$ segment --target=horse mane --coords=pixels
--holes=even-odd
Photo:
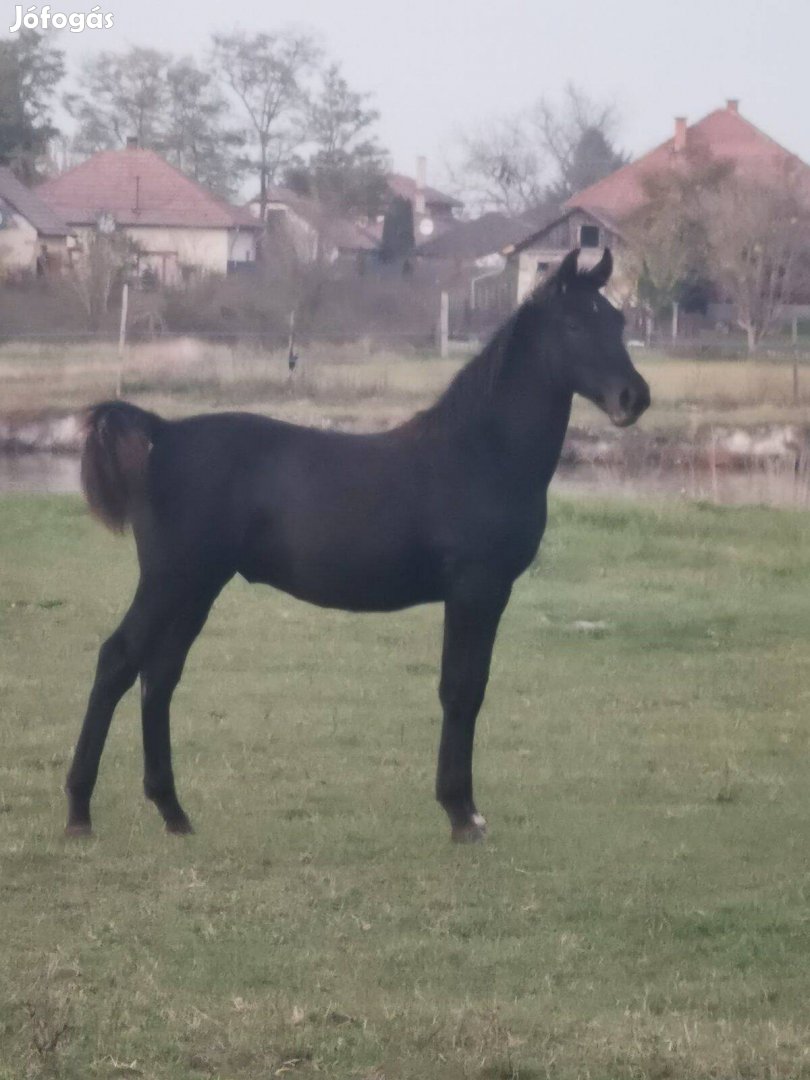
[[[514,312],[501,324],[484,347],[458,371],[445,390],[433,405],[417,415],[418,419],[444,423],[467,420],[485,410],[491,400],[508,358],[525,343],[527,324],[532,317],[536,320],[540,318],[544,301],[548,294],[548,281],[532,292]]]

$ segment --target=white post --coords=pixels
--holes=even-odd
[[[672,330],[671,335],[673,341],[676,341],[678,337],[679,327],[679,305],[678,301],[673,301],[672,310]]]
[[[126,330],[128,307],[128,283],[124,283],[122,291],[121,316],[120,325],[118,351],[118,368],[116,392],[116,397],[121,398],[123,390],[123,378],[124,356],[126,340]]]
[[[437,338],[439,353],[442,358],[447,358],[449,350],[448,346],[449,338],[449,295],[447,291],[442,291],[440,299],[440,307]]]
[[[800,397],[799,386],[798,345],[798,317],[795,313],[792,319],[791,332],[791,336],[793,352],[792,365],[792,384],[793,404],[798,406]]]

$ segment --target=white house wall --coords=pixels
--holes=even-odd
[[[8,224],[0,229],[0,271],[4,272],[35,271],[36,263],[40,242],[37,231],[26,219],[15,214],[10,216]]]
[[[256,250],[255,232],[247,230],[229,230],[225,228],[181,228],[146,226],[126,226],[123,231],[139,249],[141,270],[148,268],[154,271],[165,284],[172,285],[181,282],[183,267],[204,273],[227,274],[229,261],[255,262]],[[94,234],[95,229],[81,228],[76,230],[84,246]]]
[[[203,272],[225,274],[227,270],[229,239],[227,229],[150,227],[144,226],[126,226],[125,232],[145,255],[166,255],[167,275],[178,274],[181,267],[192,267]],[[170,268],[170,263],[174,264],[174,272]]]

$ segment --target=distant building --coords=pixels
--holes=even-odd
[[[455,214],[463,208],[463,202],[448,194],[428,185],[426,181],[427,162],[424,156],[417,157],[416,177],[395,173],[386,174],[386,197],[380,214],[375,218],[362,218],[359,223],[375,240],[377,244],[381,243],[385,214],[392,200],[397,197],[406,199],[411,203],[413,211],[415,240],[417,244],[439,235],[458,222]]]
[[[534,230],[517,242],[505,247],[503,253],[507,260],[506,276],[508,293],[513,306],[520,303],[538,283],[554,271],[567,253],[574,247],[580,248],[579,266],[584,270],[598,261],[605,246],[620,250],[622,242],[621,226],[604,213],[577,208],[571,208],[561,215],[556,216],[541,228]]]
[[[635,286],[626,273],[623,277],[623,253],[627,250],[623,229],[626,222],[646,204],[648,181],[675,168],[687,171],[696,163],[729,162],[737,175],[766,184],[779,184],[789,180],[805,187],[810,200],[810,168],[795,155],[785,149],[740,114],[738,101],[730,98],[724,108],[716,110],[690,126],[684,117],[676,117],[672,136],[652,150],[567,199],[563,213],[502,250],[507,262],[503,277],[483,283],[478,303],[501,312],[517,305],[540,282],[553,271],[570,248],[581,248],[580,264],[585,266],[599,258],[602,248],[609,245],[614,251],[616,270],[610,286],[617,300],[626,300]]]
[[[777,184],[793,178],[806,185],[810,196],[810,168],[798,157],[780,145],[740,114],[738,99],[728,99],[725,108],[715,110],[691,126],[684,117],[675,117],[673,135],[654,149],[572,196],[565,206],[603,214],[613,221],[621,221],[640,209],[647,200],[645,180],[675,168],[688,167],[691,160],[727,161],[733,164],[735,174],[767,184]]]
[[[37,195],[56,215],[65,220],[77,237],[80,247],[95,230],[124,233],[133,244],[138,272],[153,275],[161,284],[174,285],[203,274],[224,274],[254,267],[261,224],[247,210],[233,206],[180,172],[155,152],[130,145],[126,149],[104,151],[38,186]]]
[[[67,259],[67,241],[70,231],[65,221],[35,192],[23,185],[8,168],[0,167],[0,275],[7,279],[13,276],[42,274],[59,269]]]
[[[320,262],[332,264],[340,260],[362,260],[375,251],[378,245],[374,237],[357,224],[330,211],[316,200],[299,194],[288,188],[270,185],[266,193],[265,218],[267,232],[266,259],[271,259],[285,248],[293,254],[297,261],[306,264]],[[258,196],[248,203],[248,209],[254,219],[259,219],[261,212],[261,202]]]

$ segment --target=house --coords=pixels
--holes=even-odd
[[[429,274],[436,285],[448,292],[450,297],[451,323],[455,332],[476,330],[481,320],[473,316],[474,311],[484,311],[483,322],[486,326],[494,315],[503,316],[511,310],[512,299],[504,272],[507,264],[504,252],[535,231],[528,220],[493,211],[467,221],[455,221],[442,232],[416,245],[411,262],[422,271],[423,278]]]
[[[572,248],[580,248],[579,266],[584,270],[598,261],[605,246],[620,250],[622,242],[621,226],[606,213],[572,207],[561,215],[555,215],[543,226],[504,248],[503,253],[506,258],[505,282],[500,283],[512,306],[518,304],[547,276],[553,271]],[[621,277],[618,270],[610,284],[615,291],[621,286]]]
[[[428,185],[426,181],[427,160],[421,155],[417,160],[416,176],[412,178],[406,175],[392,172],[385,175],[386,190],[381,213],[373,218],[361,218],[359,224],[380,245],[382,238],[385,216],[394,198],[404,198],[412,204],[415,240],[419,243],[439,234],[456,223],[455,211],[463,209],[463,203],[454,197]]]
[[[154,151],[142,149],[130,142],[125,149],[104,151],[38,186],[37,195],[54,213],[66,221],[82,246],[97,232],[124,234],[131,243],[138,273],[151,275],[163,285],[175,285],[201,274],[224,274],[253,268],[262,225],[247,210],[233,206],[177,170]]]
[[[415,256],[419,258],[444,260],[474,267],[479,270],[503,267],[503,249],[521,240],[532,231],[526,220],[509,216],[493,210],[469,221],[454,221],[437,235],[416,244]]]
[[[613,221],[622,221],[638,211],[647,200],[645,183],[654,176],[675,168],[688,167],[691,161],[724,161],[733,163],[735,174],[766,184],[777,183],[793,178],[807,185],[810,192],[810,168],[795,155],[780,145],[740,114],[738,99],[728,99],[724,108],[718,109],[690,126],[685,117],[675,117],[673,134],[657,147],[574,195],[566,202],[566,207],[606,214]]]
[[[316,200],[299,194],[289,188],[271,185],[267,189],[265,205],[265,220],[268,232],[268,255],[275,249],[287,247],[298,261],[307,264],[318,262],[333,264],[340,260],[360,263],[378,247],[374,238],[360,226],[349,220],[333,213]],[[257,196],[246,207],[257,221],[261,214],[261,199]]]
[[[417,160],[416,178],[396,173],[386,174],[386,183],[390,198],[398,197],[407,199],[413,205],[415,236],[418,242],[446,230],[456,222],[455,211],[463,209],[463,202],[427,184],[427,159],[420,155]]]
[[[30,274],[40,274],[59,268],[67,259],[67,243],[70,230],[67,225],[38,194],[22,184],[8,168],[0,167],[0,275],[6,278]]]
[[[711,161],[731,163],[736,174],[766,184],[793,180],[805,185],[810,195],[810,168],[741,115],[737,99],[728,99],[724,108],[717,109],[690,126],[684,117],[676,117],[672,135],[659,146],[570,197],[563,206],[564,213],[515,244],[503,249],[507,262],[504,280],[488,283],[482,291],[480,303],[515,306],[560,262],[570,248],[581,247],[581,266],[597,258],[604,245],[614,250],[616,269],[609,288],[617,302],[627,302],[635,288],[629,273],[623,273],[628,261],[622,256],[628,251],[622,227],[647,203],[647,185],[652,178],[674,169],[688,170],[695,164]]]

